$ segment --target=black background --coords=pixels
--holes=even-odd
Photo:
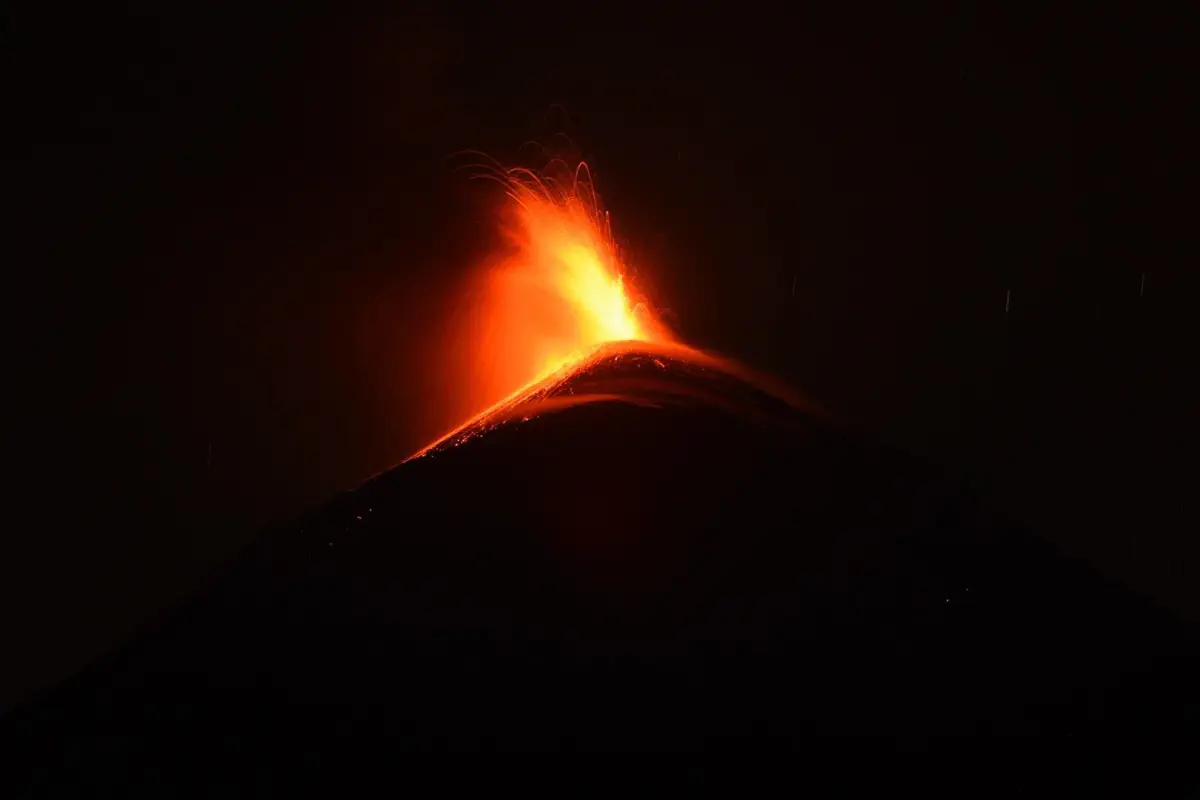
[[[1111,14],[1089,4],[996,9],[788,5],[752,13],[739,8],[425,7],[418,10],[283,2],[14,8],[6,25],[12,249],[9,300],[15,361],[16,518],[7,530],[3,703],[58,680],[163,611],[264,522],[298,513],[396,463],[469,412],[455,388],[465,379],[443,356],[473,272],[492,244],[491,202],[453,172],[448,156],[467,147],[512,160],[524,141],[566,132],[590,163],[643,289],[674,314],[686,339],[778,374],[826,406],[950,467],[995,504],[1060,546],[1193,620],[1200,617],[1186,442],[1194,424],[1181,388],[1190,376],[1185,318],[1195,296],[1182,245],[1186,204],[1176,169],[1185,149],[1183,25],[1145,5]]]

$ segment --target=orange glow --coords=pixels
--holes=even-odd
[[[494,176],[504,182],[511,205],[506,232],[514,250],[492,271],[486,314],[491,318],[483,348],[483,360],[502,363],[516,380],[509,391],[541,379],[585,357],[601,345],[613,341],[666,341],[666,332],[644,305],[632,301],[625,270],[610,234],[608,216],[600,207],[585,163],[581,163],[565,180],[519,168],[503,170]]]
[[[656,398],[639,397],[637,386],[632,386],[627,378],[623,387],[613,387],[613,391],[570,393],[561,392],[564,384],[608,361],[630,356],[648,357],[666,375],[668,370],[667,361],[684,362],[712,375],[724,375],[753,387],[811,418],[831,419],[827,413],[785,385],[764,374],[743,366],[734,361],[672,341],[631,340],[609,343],[596,348],[591,354],[539,380],[533,381],[476,414],[452,431],[422,449],[407,460],[413,460],[441,447],[456,447],[515,419],[523,420],[595,402],[614,401],[660,407],[667,394],[720,406],[721,400],[696,386],[685,383],[655,383],[656,374],[644,374],[633,381],[656,393]],[[745,419],[756,419],[751,408]]]
[[[509,248],[485,274],[477,307],[472,310],[470,347],[473,354],[468,394],[489,411],[556,373],[579,363],[607,343],[623,341],[669,344],[673,337],[646,305],[637,300],[611,235],[609,217],[602,208],[585,163],[572,170],[558,160],[541,173],[521,168],[492,167],[483,176],[500,181],[507,193],[504,230]],[[417,454],[422,454],[448,437],[443,437]]]

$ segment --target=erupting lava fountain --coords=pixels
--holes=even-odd
[[[504,397],[410,457],[409,461],[443,447],[458,444],[491,427],[485,420],[498,421],[517,405],[528,415],[528,401],[548,394],[557,385],[601,354],[608,358],[623,352],[664,353],[679,361],[716,364],[715,358],[680,344],[651,307],[636,294],[612,237],[609,215],[603,209],[587,165],[581,161],[574,169],[557,159],[542,171],[491,165],[481,175],[503,184],[508,200],[505,234],[512,250],[487,274],[483,303],[476,318],[474,381],[481,394]]]

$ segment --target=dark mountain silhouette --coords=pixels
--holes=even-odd
[[[266,532],[201,595],[109,657],[3,720],[8,752],[25,789],[120,787],[158,792],[176,787],[294,786],[410,749],[725,749],[794,747],[831,734],[879,734],[912,746],[966,734],[1035,734],[1056,746],[1145,735],[1182,741],[1197,734],[1192,634],[1170,618],[992,515],[938,471],[765,387],[731,366],[667,349],[619,346],[517,398],[416,457],[308,516]],[[1095,763],[1083,776],[1107,774]]]

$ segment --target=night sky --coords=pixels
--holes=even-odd
[[[6,527],[3,705],[63,677],[165,611],[266,522],[295,515],[395,464],[470,412],[456,389],[464,379],[442,357],[475,269],[495,245],[494,197],[454,172],[451,154],[472,147],[511,162],[524,142],[566,133],[589,163],[642,288],[676,318],[685,339],[777,374],[828,408],[943,465],[997,507],[1061,547],[1190,619],[1200,619],[1188,441],[1196,415],[1181,391],[1195,365],[1184,327],[1197,297],[1183,246],[1185,196],[1175,167],[1184,148],[1183,24],[1150,14],[1104,17],[1094,3],[979,13],[784,4],[754,16],[711,7],[626,13],[558,4],[388,12],[345,3],[112,4],[9,13],[4,52],[11,145],[5,151],[16,247],[7,295],[15,349],[16,520]]]

